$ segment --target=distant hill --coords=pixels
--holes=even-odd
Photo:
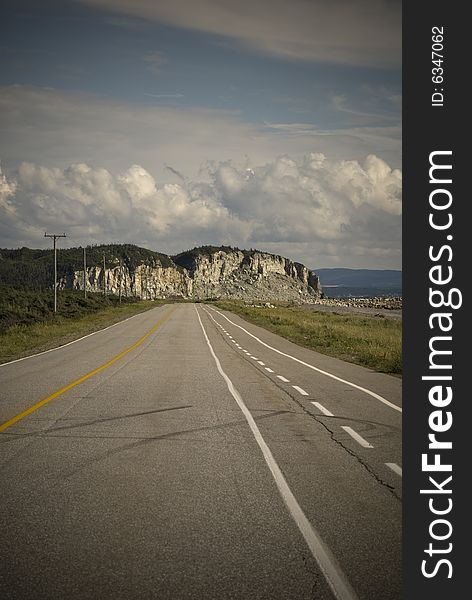
[[[226,246],[204,246],[186,251],[173,257],[129,244],[95,245],[86,248],[87,270],[83,272],[83,248],[59,249],[57,253],[58,275],[58,289],[86,289],[91,292],[149,299],[177,297],[201,300],[212,298],[229,298],[247,301],[279,301],[300,303],[313,302],[321,296],[318,277],[305,266],[284,257],[251,249],[243,250]],[[44,250],[21,248],[17,249],[0,249],[0,294],[6,295],[8,286],[16,289],[45,290],[53,288],[53,249]]]
[[[0,248],[0,283],[30,289],[50,289],[53,276],[53,253],[51,249],[32,249],[24,247],[17,249],[8,249]],[[87,267],[101,267],[105,256],[107,269],[115,266],[120,259],[128,269],[133,270],[138,266],[143,264],[149,266],[176,267],[169,256],[130,244],[106,244],[106,245],[87,246]],[[58,253],[58,278],[73,278],[74,272],[83,268],[83,248],[59,248]]]
[[[319,277],[322,286],[333,286],[333,285],[346,287],[379,288],[386,288],[401,289],[402,285],[402,271],[398,270],[381,270],[359,269],[336,268],[330,269],[314,269]]]

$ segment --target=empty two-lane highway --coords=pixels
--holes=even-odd
[[[303,349],[230,313],[202,305],[176,304],[153,309],[67,346],[0,367],[0,466],[1,476],[0,597],[7,599],[292,599],[385,600],[401,598],[401,381]]]

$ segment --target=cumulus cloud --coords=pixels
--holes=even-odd
[[[0,204],[9,221],[9,230],[1,243],[8,246],[14,238],[30,245],[37,245],[46,228],[66,230],[70,245],[109,242],[128,242],[171,253],[204,243],[237,245],[241,247],[257,247],[284,254],[313,266],[341,264],[347,266],[398,267],[400,249],[401,173],[376,156],[370,154],[362,161],[331,161],[323,153],[312,153],[299,160],[285,154],[268,163],[250,168],[225,161],[207,163],[205,179],[174,183],[159,183],[147,169],[135,164],[115,176],[106,169],[81,163],[62,168],[50,168],[30,163],[22,163],[13,175],[0,177]]]
[[[6,207],[10,207],[10,203],[9,199],[15,194],[16,188],[16,182],[7,180],[6,176],[3,173],[0,164],[0,201],[1,205]]]

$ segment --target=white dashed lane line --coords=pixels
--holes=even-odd
[[[223,329],[221,325],[215,321],[220,328],[231,340],[236,346],[240,350],[249,356],[253,360],[257,361],[257,363],[264,367],[267,372],[274,373],[274,370],[269,367],[265,366],[265,363],[254,356],[240,345],[227,331]],[[371,444],[350,427],[346,426],[342,426],[340,427],[353,438],[360,445],[365,448],[374,448]],[[310,402],[322,413],[326,416],[333,417],[334,415],[320,403],[316,401]],[[402,469],[397,463],[385,463],[393,472],[402,477]],[[309,394],[302,388],[296,385],[291,386],[303,396],[309,396]],[[291,381],[281,375],[275,375],[278,379],[285,383],[289,383]]]
[[[401,477],[402,477],[402,467],[395,463],[385,463],[391,470]]]
[[[265,363],[254,356],[249,354],[251,353],[244,349],[243,349],[231,335],[227,331],[223,330],[235,345],[245,353],[250,356],[251,359],[257,361],[257,363],[264,367],[270,373],[275,373],[270,367],[265,367]],[[291,386],[303,396],[308,396],[309,394],[302,388],[296,385]],[[290,382],[288,379],[280,375],[277,375],[277,378],[286,383]]]
[[[333,417],[334,415],[320,403],[315,401],[310,402],[321,411],[324,415],[328,416]]]
[[[215,362],[218,371],[226,383],[228,389],[242,412],[251,431],[260,449],[281,496],[290,514],[300,531],[332,592],[333,597],[337,600],[359,600],[358,596],[352,587],[330,549],[323,541],[304,513],[283,475],[260,431],[250,411],[232,381],[224,371],[218,358],[211,344],[197,309],[195,305],[198,318],[204,337]]]
[[[247,330],[230,319],[224,314],[212,307],[209,308],[234,326],[238,328],[254,339],[263,346],[275,352],[324,375],[361,391],[367,394],[393,409],[401,413],[402,411],[402,407],[396,405],[375,392],[369,389],[337,376],[331,373],[304,361],[296,357],[282,351],[268,344]],[[204,310],[209,314],[209,313],[205,308]]]
[[[298,391],[301,395],[306,396],[310,395],[302,388],[296,385],[292,385],[293,388]]]
[[[341,426],[341,428],[345,431],[359,444],[363,447],[366,448],[373,448],[373,446],[355,431],[350,427],[346,426]]]

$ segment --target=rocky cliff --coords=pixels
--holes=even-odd
[[[179,297],[199,300],[210,299],[238,299],[248,301],[293,301],[303,303],[316,301],[321,295],[321,287],[317,275],[302,265],[283,257],[253,250],[249,251],[225,247],[201,247],[163,260],[162,255],[135,265],[119,257],[108,259],[105,269],[101,266],[92,266],[86,269],[86,286],[89,291],[101,292],[106,287],[107,293],[132,295],[145,299]],[[60,279],[60,287],[70,287],[83,290],[84,280],[84,270],[76,269]]]

